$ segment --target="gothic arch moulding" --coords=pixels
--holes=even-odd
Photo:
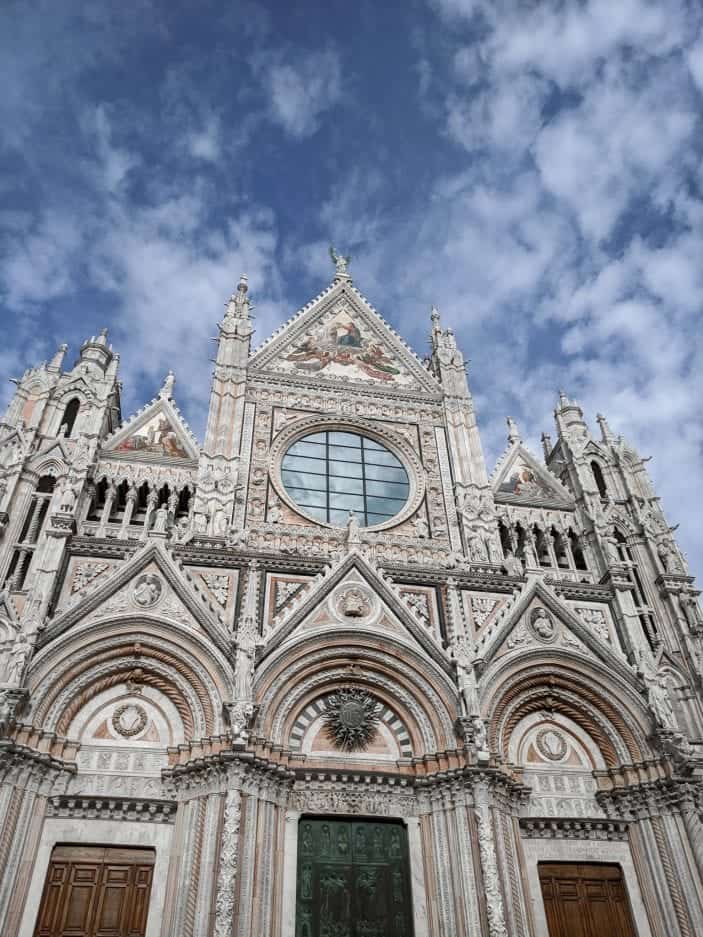
[[[412,651],[404,644],[393,654],[393,635],[371,635],[345,628],[330,635],[311,634],[293,644],[284,644],[266,660],[256,676],[255,691],[259,708],[257,734],[284,748],[300,748],[300,718],[322,698],[344,687],[357,687],[371,693],[400,723],[398,738],[403,738],[400,748],[403,758],[409,747],[415,757],[455,749],[457,744],[453,726],[458,713],[456,691],[447,677],[419,653]]]
[[[510,745],[517,725],[532,713],[555,713],[568,720],[600,755],[607,768],[644,761],[654,755],[647,739],[651,732],[651,719],[635,686],[627,684],[616,675],[606,672],[597,662],[570,658],[562,652],[539,650],[525,652],[519,659],[511,658],[491,671],[482,706],[489,728],[490,745],[508,762],[515,754]]]
[[[141,619],[137,621],[103,622],[73,629],[42,649],[33,662],[28,678],[33,704],[29,719],[37,726],[65,736],[79,712],[95,697],[121,684],[130,684],[151,688],[164,696],[178,713],[186,738],[199,738],[221,733],[224,729],[221,706],[231,695],[231,684],[220,655],[187,629],[179,629],[175,643],[172,622],[167,626]]]

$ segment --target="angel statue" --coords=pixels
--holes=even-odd
[[[351,255],[343,256],[337,253],[334,247],[330,244],[329,252],[332,260],[336,267],[336,275],[348,276],[348,266],[351,261]]]

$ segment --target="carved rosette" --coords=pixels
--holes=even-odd
[[[354,688],[345,688],[330,696],[325,701],[324,721],[329,738],[339,748],[346,751],[356,751],[365,750],[374,739],[380,719],[380,704],[366,690]]]
[[[226,797],[221,846],[215,914],[215,926],[214,937],[231,937],[233,922],[238,865],[239,836],[241,819],[241,792],[237,790],[228,790]]]

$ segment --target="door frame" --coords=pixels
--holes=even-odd
[[[156,852],[147,919],[146,937],[159,937],[162,928],[163,904],[166,888],[174,828],[172,824],[128,821],[112,821],[93,819],[45,818],[17,937],[33,937],[51,856],[54,846],[64,844],[79,845],[120,846],[153,848]]]
[[[410,885],[413,910],[414,937],[429,937],[424,868],[424,860],[419,817],[405,817],[337,814],[326,812],[297,811],[287,810],[285,814],[285,825],[283,849],[283,884],[281,906],[281,937],[295,937],[297,889],[297,871],[298,831],[301,818],[321,818],[328,817],[332,820],[373,821],[398,821],[403,823],[407,831]]]
[[[639,885],[629,843],[603,840],[522,839],[522,844],[528,884],[528,899],[532,910],[536,937],[549,937],[549,933],[539,877],[538,866],[539,862],[594,863],[616,864],[620,866],[637,937],[653,937]]]

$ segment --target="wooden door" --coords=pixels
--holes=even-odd
[[[336,818],[303,818],[299,825],[296,937],[412,937],[413,931],[406,830],[402,824],[391,822],[341,820]]]
[[[155,855],[154,850],[91,846],[61,846],[53,848],[34,937],[144,937]]]
[[[538,868],[550,937],[637,937],[635,932],[620,866],[607,864],[540,863]]]

